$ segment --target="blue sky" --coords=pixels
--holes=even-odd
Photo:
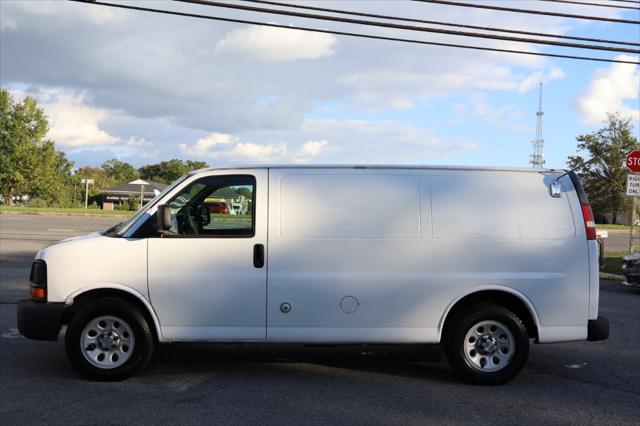
[[[205,160],[211,165],[241,163],[368,163],[527,166],[534,136],[538,80],[544,80],[544,133],[547,167],[564,167],[567,156],[575,153],[575,136],[597,130],[609,110],[631,118],[639,134],[640,86],[639,67],[411,45],[157,15],[68,2],[22,1],[0,2],[0,83],[17,97],[34,96],[51,118],[50,138],[79,165],[98,165],[114,156],[137,166],[174,158]],[[316,1],[304,4],[488,26],[640,42],[639,26],[515,14],[404,1]],[[351,27],[347,30],[401,37],[534,51],[614,58],[617,54],[585,50],[566,50],[501,41],[481,41],[450,36],[381,29]],[[147,1],[145,6],[297,25],[346,29],[345,25],[245,13],[165,1]],[[508,0],[511,6],[640,20],[639,11],[519,0]],[[505,5],[506,0],[482,2]]]

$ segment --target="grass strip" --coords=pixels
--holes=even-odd
[[[0,206],[0,214],[23,214],[46,215],[74,215],[97,216],[113,216],[128,217],[136,213],[132,211],[118,210],[86,209],[78,208],[60,208],[26,207],[18,206],[14,207],[4,206]]]

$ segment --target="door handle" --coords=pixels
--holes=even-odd
[[[253,250],[253,264],[255,268],[262,268],[264,265],[264,245],[262,244],[255,244]]]

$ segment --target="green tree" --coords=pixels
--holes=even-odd
[[[80,200],[84,204],[85,185],[81,183],[81,179],[94,179],[94,184],[89,186],[89,197],[95,198],[101,194],[101,190],[114,186],[116,183],[115,179],[110,176],[103,168],[97,168],[86,166],[85,167],[78,169],[75,174],[73,180],[75,188],[74,189],[75,196],[74,197],[76,201]]]
[[[38,155],[39,159],[39,163],[31,177],[31,184],[29,190],[29,195],[33,198],[39,198],[54,204],[63,205],[69,205],[72,197],[71,188],[73,180],[72,172],[73,166],[73,162],[69,161],[64,153],[55,150],[55,144],[51,141],[45,141],[40,148]]]
[[[245,197],[249,199],[252,199],[252,192],[249,188],[245,187],[241,187],[236,190],[236,192],[237,194]]]
[[[101,167],[111,179],[113,179],[116,184],[128,183],[139,178],[139,173],[133,166],[128,163],[124,162],[114,158],[105,162]]]
[[[48,129],[48,120],[42,109],[38,107],[36,101],[29,97],[18,103],[14,102],[7,90],[0,88],[0,191],[6,203],[10,205],[15,196],[29,195],[33,197],[40,197],[51,202],[59,202],[65,199],[68,195],[66,187],[71,177],[72,163],[67,160],[64,153],[56,151],[53,142],[45,139]]]
[[[149,180],[161,183],[170,183],[186,173],[197,169],[209,166],[205,162],[199,161],[193,161],[189,160],[185,162],[178,159],[173,159],[168,161],[164,161],[160,163],[142,166],[139,170],[140,177],[145,180]]]
[[[197,161],[187,160],[186,162],[187,168],[188,166],[189,171],[196,170],[209,167],[207,163],[202,161]]]
[[[612,223],[616,223],[621,212],[630,211],[631,199],[625,195],[626,179],[628,172],[625,163],[626,153],[640,148],[638,141],[632,134],[631,119],[623,119],[617,114],[608,114],[608,122],[606,126],[590,134],[577,136],[578,155],[570,156],[567,163],[570,168],[576,167],[588,159],[583,157],[580,153],[587,153],[589,157],[598,157],[604,160],[610,168],[611,179],[607,181],[601,179],[593,175],[587,170],[582,170],[578,172],[589,198],[592,207],[596,216],[607,214],[612,214]]]

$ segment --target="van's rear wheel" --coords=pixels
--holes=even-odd
[[[65,342],[67,354],[73,366],[90,379],[105,381],[115,381],[127,378],[139,371],[147,364],[153,353],[154,341],[150,326],[147,320],[134,305],[126,301],[114,298],[102,298],[89,303],[78,312],[70,323],[66,331]]]
[[[502,383],[514,377],[523,367],[528,357],[529,347],[529,339],[523,322],[511,311],[501,306],[485,303],[472,305],[451,319],[451,323],[447,325],[446,333],[444,337],[445,351],[448,360],[451,366],[471,382],[479,384],[497,384]]]

